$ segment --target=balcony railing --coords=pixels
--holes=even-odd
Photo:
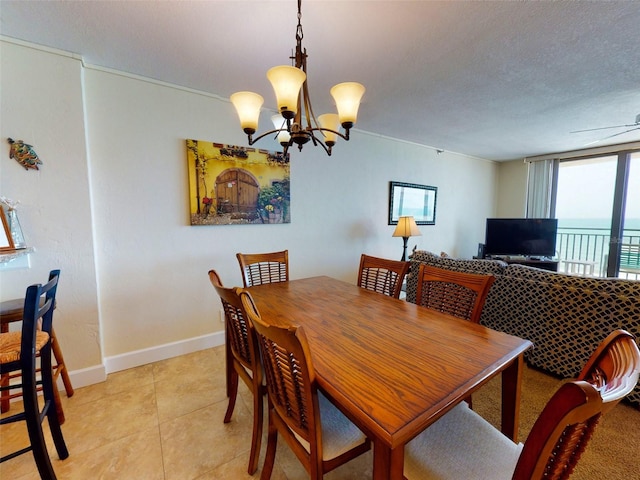
[[[609,230],[602,228],[565,228],[559,227],[556,246],[559,263],[559,271],[567,273],[575,273],[602,277],[606,278],[610,239]],[[623,236],[620,240],[620,244],[640,245],[640,230],[625,230]],[[640,271],[635,268],[628,268],[622,263],[618,277],[634,280],[640,280]]]

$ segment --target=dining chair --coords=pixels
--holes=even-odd
[[[492,275],[474,274],[443,269],[421,263],[418,273],[418,281],[416,293],[416,304],[477,323],[479,322],[483,307],[490,288],[496,278]]]
[[[617,396],[618,389],[627,390],[629,381],[634,384],[629,387],[633,389],[638,380],[637,372],[640,368],[640,353],[633,335],[626,330],[618,329],[609,334],[600,344],[590,357],[578,376],[576,380],[584,380],[594,385],[598,390],[605,401],[610,395]],[[635,361],[636,376],[624,374],[629,367],[629,363]],[[616,403],[607,403],[607,409],[614,407]],[[617,379],[615,383],[609,379]]]
[[[41,478],[45,480],[55,480],[56,476],[51,463],[46,444],[42,427],[42,422],[47,419],[54,445],[61,460],[66,459],[69,454],[62,432],[55,407],[54,386],[51,362],[51,337],[54,306],[60,270],[52,270],[48,281],[44,286],[40,284],[29,286],[26,291],[23,318],[21,330],[4,333],[0,333],[0,373],[5,374],[20,371],[22,384],[9,384],[1,389],[22,389],[23,411],[0,419],[0,425],[21,421],[25,421],[29,440],[29,446],[0,457],[1,463],[31,451]],[[39,353],[41,370],[40,375],[41,380],[37,380],[36,369],[36,357]],[[41,410],[37,391],[38,383],[42,385],[43,399]]]
[[[289,280],[288,250],[268,253],[246,254],[238,253],[236,254],[241,270],[244,287],[246,288],[263,284],[285,282]]]
[[[404,279],[409,269],[410,262],[393,260],[375,257],[362,254],[359,267],[357,284],[361,287],[379,293],[399,299]]]
[[[310,475],[312,480],[320,479],[328,472],[370,450],[370,440],[330,402],[318,389],[313,365],[306,336],[302,327],[290,326],[278,326],[261,318],[249,292],[243,290],[240,294],[246,312],[256,331],[266,377],[268,396],[268,430],[267,449],[260,480],[270,480],[275,460],[278,435],[284,439]]]
[[[210,281],[221,299],[225,317],[225,348],[228,404],[223,423],[229,423],[235,407],[238,390],[238,378],[242,379],[252,393],[254,414],[251,446],[249,458],[248,472],[251,476],[257,469],[261,445],[263,422],[263,397],[266,391],[256,335],[253,326],[245,313],[239,294],[240,288],[225,288],[215,270],[208,271]]]
[[[632,336],[625,331],[617,331],[607,337],[591,357],[578,379],[563,384],[545,406],[532,428],[524,444],[514,443],[462,402],[411,441],[405,449],[404,472],[406,479],[430,479],[507,480],[565,479],[570,476],[586,447],[601,416],[610,410],[636,386],[640,371],[640,352]]]
[[[53,382],[55,386],[59,377],[61,378],[63,383],[66,394],[69,397],[73,396],[74,390],[68,372],[60,344],[56,335],[55,329],[52,326],[51,337],[52,347],[53,373]],[[14,322],[21,322],[24,315],[24,298],[17,298],[0,302],[0,333],[5,333],[9,331],[10,324]],[[16,392],[11,393],[8,389],[0,393],[0,412],[5,413],[9,411],[11,401],[22,396],[22,392],[19,388]],[[55,403],[60,425],[65,423],[65,416],[59,394],[58,389],[54,387]],[[21,375],[19,371],[8,374],[0,375],[0,386],[6,386],[13,381],[18,381]],[[39,386],[38,391],[43,389]],[[56,305],[52,306],[55,310]],[[41,371],[38,367],[37,372]]]

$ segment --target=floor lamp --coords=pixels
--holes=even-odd
[[[400,216],[396,228],[392,236],[395,237],[403,237],[403,253],[401,261],[406,261],[407,246],[408,238],[414,236],[421,236],[421,233],[416,224],[413,216]]]

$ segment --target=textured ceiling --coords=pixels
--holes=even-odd
[[[302,6],[303,45],[309,53],[309,85],[315,114],[333,110],[329,87],[343,81],[359,81],[367,87],[356,129],[483,158],[501,160],[640,140],[640,129],[602,141],[625,128],[576,133],[571,131],[615,125],[634,124],[640,109],[640,1],[517,1],[349,1],[305,0]],[[287,64],[295,43],[296,1],[13,1],[1,0],[0,5],[0,35],[80,54],[86,64],[115,69],[227,97],[236,90],[251,90],[263,94],[267,108],[274,108],[275,100],[264,72],[274,65]]]

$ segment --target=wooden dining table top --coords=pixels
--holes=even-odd
[[[319,386],[355,424],[389,451],[401,447],[454,406],[497,374],[510,369],[510,404],[506,420],[512,422],[505,433],[517,438],[517,428],[522,354],[532,346],[531,342],[410,303],[363,289],[355,285],[328,277],[314,277],[252,287],[248,289],[262,318],[269,323],[301,326],[306,333]],[[520,368],[511,367],[515,362]]]

